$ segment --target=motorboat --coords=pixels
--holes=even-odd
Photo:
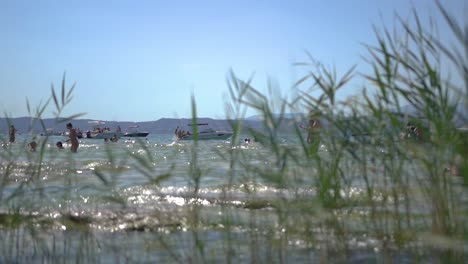
[[[146,132],[138,131],[138,125],[134,125],[136,126],[129,126],[129,131],[123,134],[123,137],[145,137],[149,135],[149,132]]]
[[[123,134],[118,127],[115,131],[111,131],[109,127],[103,127],[104,124],[105,126],[105,122],[101,121],[88,121],[88,123],[93,124],[92,126],[92,130],[88,130],[85,134],[85,138],[94,139],[106,139],[117,138],[117,139],[123,136]]]
[[[198,140],[225,140],[229,138],[233,135],[233,133],[228,131],[223,131],[215,130],[211,128],[207,127],[207,128],[199,130],[196,136],[191,132],[190,131],[186,132],[177,130],[176,132],[176,136],[178,140],[195,140],[195,138]],[[200,123],[195,125],[199,126],[208,126],[208,124],[206,123]],[[189,124],[190,127],[193,124]]]

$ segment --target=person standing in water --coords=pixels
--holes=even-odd
[[[319,119],[312,115],[311,115],[309,119],[309,122],[307,127],[305,127],[301,125],[300,127],[307,130],[308,132],[307,139],[307,143],[311,144],[315,140],[317,139],[316,136],[319,133],[321,126]]]
[[[321,126],[319,118],[319,114],[310,114],[307,128],[301,125],[300,127],[307,130],[307,143],[310,144],[312,150],[318,151],[320,144],[320,132]]]
[[[14,143],[15,141],[15,136],[16,130],[14,126],[12,124],[9,129],[9,141],[10,143]]]
[[[37,147],[37,144],[34,140],[32,141],[28,144],[29,150],[31,152],[35,152]]]
[[[79,144],[77,137],[77,135],[76,131],[73,127],[71,123],[68,123],[66,126],[69,131],[69,139],[66,141],[71,143],[71,152],[76,153],[78,148]]]

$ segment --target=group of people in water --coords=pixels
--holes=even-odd
[[[310,115],[307,127],[300,124],[300,128],[307,130],[307,143],[311,145],[311,149],[317,150],[320,142],[320,131],[322,128],[318,115]],[[425,133],[422,125],[415,121],[413,122],[406,122],[406,126],[400,134],[400,140],[413,139],[423,142],[427,139],[428,133]],[[72,153],[76,153],[79,147],[79,143],[76,129],[74,129],[72,123],[67,123],[65,127],[69,130],[68,137],[69,137],[65,142],[70,143],[70,150]],[[187,135],[191,135],[190,131],[181,130],[178,125],[174,132],[178,139]],[[17,131],[13,125],[10,125],[9,132],[9,142],[14,143],[16,138],[15,135]],[[36,151],[37,145],[36,141],[33,139],[28,145],[29,150],[32,152]],[[104,142],[116,142],[119,140],[116,134],[109,139],[105,137]],[[63,143],[60,141],[55,144],[58,149],[64,149]],[[252,141],[248,138],[244,139],[244,143],[248,144]]]
[[[179,129],[179,126],[177,126],[177,128],[175,130],[174,134],[175,134],[177,138],[181,138],[187,135],[191,135],[191,132],[190,131],[186,131]]]
[[[68,123],[67,122],[66,127],[68,130],[68,138],[65,142],[70,144],[70,150],[72,153],[76,153],[79,147],[78,134],[77,130],[73,127],[72,123]],[[10,125],[9,130],[9,143],[14,143],[16,139],[16,133],[17,131],[14,125]],[[36,151],[38,145],[35,138],[33,138],[33,140],[28,143],[27,146],[29,150],[29,151],[34,152]],[[108,138],[104,138],[105,143],[106,142],[117,142],[118,138],[116,134],[115,133],[112,137]],[[59,140],[56,144],[57,149],[64,149],[63,142]],[[110,129],[108,128],[104,128],[108,130],[102,130],[105,131],[110,131]],[[118,127],[118,131],[120,131],[120,127]]]
[[[311,116],[307,126],[300,125],[299,127],[307,130],[307,143],[315,145],[319,143],[320,139],[320,131],[322,127],[319,118],[316,116]],[[410,122],[408,122],[404,131],[400,135],[401,139],[411,138],[415,138],[419,140],[423,139],[422,131],[418,126]],[[71,147],[70,148],[71,152],[76,153],[79,146],[79,143],[76,129],[75,129],[71,123],[67,123],[66,126],[69,132],[68,135],[69,138],[64,142],[70,143]],[[185,131],[180,129],[178,125],[174,132],[177,138],[181,138],[187,135],[191,135],[190,131]],[[9,142],[11,143],[15,142],[15,138],[16,130],[12,124],[9,129]],[[28,145],[30,151],[36,151],[37,143],[33,140]],[[107,142],[116,142],[119,140],[116,134],[110,138],[105,138],[104,141]],[[60,141],[56,143],[57,148],[63,149],[63,143]],[[246,139],[244,143],[250,143],[250,139]],[[103,131],[111,130],[108,128],[104,128]]]
[[[64,142],[70,143],[71,147],[70,148],[71,152],[76,153],[79,146],[79,140],[78,142],[77,132],[73,127],[72,123],[68,123],[67,122],[66,127],[69,131],[69,138]],[[16,135],[17,129],[12,124],[9,129],[9,143],[14,143],[16,139]],[[32,141],[27,144],[29,151],[34,152],[35,152],[37,147],[37,143],[34,138]],[[63,144],[60,140],[56,143],[56,147],[59,149],[64,149]]]
[[[104,142],[110,142],[108,141],[113,142],[117,142],[118,140],[118,138],[116,134],[115,134],[110,138],[104,138]]]
[[[17,131],[14,125],[10,125],[9,132],[9,143],[14,143],[16,139],[16,133]],[[29,151],[33,152],[36,151],[37,145],[37,144],[34,139],[33,141],[29,142],[27,146],[28,146],[29,150]]]
[[[108,127],[100,128],[99,127],[94,130],[98,133],[109,132],[112,130]],[[121,130],[119,125],[118,128],[115,130],[118,132],[122,131]]]

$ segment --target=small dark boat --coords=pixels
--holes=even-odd
[[[129,129],[131,129],[127,132],[123,134],[123,137],[147,137],[149,134],[149,132],[142,132],[138,131],[138,126],[130,126]]]
[[[149,132],[126,132],[128,133],[124,133],[123,137],[145,137],[149,135]]]

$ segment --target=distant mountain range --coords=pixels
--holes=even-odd
[[[158,134],[172,134],[178,125],[181,129],[187,130],[191,129],[187,126],[193,122],[190,118],[162,118],[156,121],[134,122],[106,121],[100,126],[110,128],[113,132],[119,125],[124,133],[129,127],[137,125],[140,131],[145,131]],[[47,129],[57,132],[62,132],[66,130],[65,126],[67,122],[53,118],[47,118],[40,120],[35,118],[27,117],[14,118],[8,119],[0,117],[0,134],[8,134],[9,121],[13,124],[19,133],[25,133],[32,131],[38,134],[45,133]],[[289,132],[299,123],[307,120],[307,115],[303,113],[285,113],[283,116],[285,120],[281,123],[280,132]],[[260,131],[264,129],[263,119],[265,118],[261,115],[254,115],[241,120],[241,125],[245,130],[252,129]],[[232,120],[205,118],[198,118],[197,123],[208,123],[210,127],[216,130],[232,130],[231,126]],[[76,119],[72,121],[74,127],[84,131],[92,129],[93,125],[92,121],[97,121],[92,119]],[[468,115],[461,106],[457,111],[456,117],[454,121],[457,126],[462,126],[467,124],[468,120]],[[412,107],[406,106],[401,108],[400,112],[409,115],[418,116],[417,111]],[[327,127],[327,121],[323,119],[322,126]],[[274,118],[279,118],[281,114],[273,114]]]
[[[455,125],[455,126],[460,127],[466,125],[468,122],[468,115],[467,110],[464,106],[463,104],[458,104],[458,105],[455,111],[453,123],[454,121]],[[423,116],[415,107],[410,105],[402,106],[400,112],[406,114],[417,117],[419,117]]]
[[[124,133],[131,126],[138,126],[139,131],[145,131],[158,134],[170,134],[174,132],[175,128],[179,126],[182,129],[187,130],[191,129],[188,125],[192,123],[192,119],[186,118],[179,119],[173,118],[162,118],[156,121],[134,122],[105,121],[99,126],[110,128],[113,132],[119,125]],[[38,134],[44,133],[48,130],[59,132],[66,131],[66,122],[53,118],[47,118],[40,120],[29,117],[22,117],[18,118],[12,118],[8,119],[4,118],[0,118],[0,134],[7,134],[8,132],[9,122],[14,125],[18,133],[26,133],[30,131],[33,131]],[[210,127],[216,130],[232,130],[231,125],[232,120],[205,118],[198,118],[196,123],[208,123]],[[262,130],[263,124],[261,118],[248,118],[243,120],[241,120],[243,129],[249,129]],[[94,119],[76,119],[71,121],[74,127],[84,131],[91,130],[94,124],[93,123]],[[286,131],[292,128],[296,121],[291,119],[292,120],[285,120],[282,130]]]
[[[191,121],[191,119],[183,119],[163,118],[156,121],[134,122],[104,121],[100,120],[102,122],[99,126],[110,128],[113,132],[119,126],[124,132],[131,126],[138,126],[139,131],[146,131],[152,133],[161,133],[165,134],[173,132],[177,126],[182,127],[186,127]],[[52,130],[56,132],[61,132],[66,130],[66,122],[53,118],[45,118],[40,121],[36,118],[24,117],[19,118],[12,118],[9,120],[15,127],[19,133],[25,133],[29,131],[33,131],[39,134],[44,133],[46,129]],[[93,123],[94,119],[75,119],[70,122],[77,128],[83,131],[91,130],[95,124]],[[219,120],[207,118],[200,118],[197,122],[209,123],[213,128],[227,129],[229,125],[227,120]],[[8,122],[6,118],[0,118],[0,133],[7,133],[4,131],[8,131]]]
[[[283,113],[283,118],[287,119],[304,120],[307,116],[306,114],[302,113],[285,113],[284,115]],[[264,120],[264,115],[255,115],[245,118],[245,120],[260,121]],[[282,115],[279,114],[273,114],[273,117],[278,118]]]

